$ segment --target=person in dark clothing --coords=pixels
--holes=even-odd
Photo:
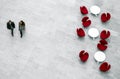
[[[21,39],[23,35],[23,33],[25,30],[25,22],[21,20],[19,23],[19,29],[21,37],[20,35]]]
[[[14,36],[14,30],[15,26],[14,21],[13,23],[10,19],[7,23],[7,27],[10,31],[11,29],[11,35]]]

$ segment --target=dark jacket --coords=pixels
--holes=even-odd
[[[15,26],[14,22],[9,23],[11,22],[7,22],[7,28],[10,29],[14,29],[15,27]]]

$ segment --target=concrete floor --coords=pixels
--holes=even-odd
[[[92,79],[120,79],[120,67],[119,69],[120,64],[119,59],[120,61],[120,48],[120,41],[119,43],[120,35],[120,1],[116,0],[0,0],[0,28],[1,26],[0,33],[0,79],[89,79],[89,77]],[[102,24],[100,20],[100,15],[96,17],[92,15],[89,13],[88,15],[92,21],[92,25],[87,29],[84,30],[87,32],[89,28],[94,27],[98,28],[99,31],[106,29],[111,31],[111,37],[109,43],[109,47],[105,52],[105,53],[107,57],[106,61],[110,63],[112,67],[110,71],[106,73],[99,72],[99,68],[100,64],[95,62],[93,58],[94,53],[97,51],[96,45],[100,39],[100,38],[93,40],[86,36],[85,39],[79,39],[76,34],[76,28],[81,27],[82,27],[81,22],[81,18],[83,17],[79,11],[79,7],[81,6],[84,5],[88,7],[88,9],[93,5],[98,5],[101,9],[101,13],[104,12],[110,12],[112,16],[111,20],[107,23],[106,24]],[[6,23],[9,19],[13,20],[16,23],[15,36],[11,38],[10,31],[6,29]],[[18,27],[18,23],[22,18],[26,23],[26,32],[23,38],[21,39],[19,34]],[[82,50],[84,49],[89,52],[90,56],[87,62],[85,63],[81,63],[78,56],[81,49]]]

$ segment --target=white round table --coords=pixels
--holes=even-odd
[[[100,8],[98,6],[94,5],[95,6],[90,7],[90,12],[95,15],[98,15],[100,12]]]
[[[94,55],[94,59],[98,62],[102,62],[105,61],[106,57],[105,53],[101,51],[97,51]]]
[[[92,38],[94,39],[98,37],[99,35],[99,33],[98,29],[94,28],[90,28],[88,31],[88,35]]]

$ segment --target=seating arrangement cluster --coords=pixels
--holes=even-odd
[[[83,27],[81,27],[76,29],[76,32],[79,38],[82,39],[86,36],[86,33],[84,29],[87,29],[88,27],[90,27],[91,24],[92,24],[92,22],[91,19],[87,15],[89,12],[86,6],[80,6],[80,13],[83,15],[83,18],[81,19],[81,22]],[[96,47],[98,48],[98,50],[104,53],[105,50],[107,50],[108,47],[108,39],[109,39],[111,34],[110,34],[110,31],[108,30],[103,29],[102,31],[100,32],[99,36],[100,40]],[[99,69],[100,71],[105,72],[108,71],[111,68],[111,65],[108,62],[105,62],[105,59],[103,59],[102,61],[100,61],[96,59],[97,62],[100,62],[101,64],[100,64]],[[89,58],[89,53],[87,51],[83,50],[80,51],[80,53],[79,53],[79,57],[82,62],[86,62],[88,59]],[[100,16],[102,17],[100,19],[103,24],[109,21],[111,19],[111,14],[110,13],[103,13]],[[98,6],[94,6],[98,8],[98,10],[95,11],[95,9],[94,10],[95,12],[96,12],[95,14],[93,13],[93,15],[95,15],[95,17],[97,16],[96,13],[100,13],[100,11]],[[92,11],[91,11],[91,14],[92,14]],[[90,10],[92,10],[91,8]],[[98,12],[96,12],[96,11],[98,11]],[[93,8],[93,7],[92,7]],[[94,32],[93,32],[94,33]],[[104,55],[104,54],[103,54]],[[99,56],[98,56],[99,57]],[[100,58],[99,58],[100,59]]]

